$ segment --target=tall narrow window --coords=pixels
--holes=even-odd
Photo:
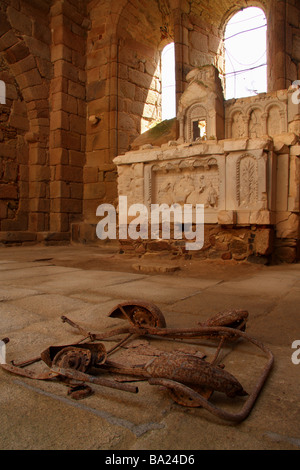
[[[266,41],[267,21],[264,13],[260,8],[250,7],[240,11],[233,16],[226,26],[224,41],[225,41],[225,67],[226,99],[246,97],[267,91],[267,71],[266,48]]]
[[[161,56],[162,83],[162,120],[175,118],[176,114],[176,94],[175,71],[175,56],[174,43],[169,43],[163,50]]]

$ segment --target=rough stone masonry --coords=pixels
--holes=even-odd
[[[178,187],[182,176],[191,176],[188,198],[194,201],[196,191],[202,190],[200,200],[207,206],[206,244],[199,257],[245,260],[264,262],[275,260],[293,262],[299,258],[299,158],[300,108],[291,101],[291,86],[300,76],[300,5],[294,0],[233,1],[229,0],[155,0],[151,2],[128,0],[2,0],[0,7],[0,79],[6,84],[6,102],[0,106],[0,243],[5,245],[38,243],[57,244],[71,241],[96,243],[96,210],[100,203],[115,203],[124,188],[134,182],[132,194],[138,194],[149,202],[180,198]],[[268,93],[261,96],[226,102],[219,77],[224,73],[224,30],[229,19],[239,10],[253,5],[258,6],[266,13],[267,25]],[[175,43],[177,119],[153,132],[153,125],[161,121],[161,50],[170,42]],[[174,254],[182,254],[181,246],[172,243],[134,243],[129,240],[121,249],[137,250],[141,253],[165,249]],[[206,141],[195,141],[191,131],[195,119],[207,125]],[[210,92],[202,95],[197,74],[205,75],[203,82]],[[167,183],[178,189],[163,189]]]

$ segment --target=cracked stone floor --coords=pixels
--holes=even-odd
[[[101,332],[113,327],[127,325],[126,321],[107,315],[121,301],[133,299],[151,302],[158,306],[163,313],[168,327],[192,327],[223,310],[238,308],[248,310],[249,316],[246,332],[266,345],[274,354],[274,365],[249,416],[239,424],[226,421],[201,408],[187,408],[175,403],[167,390],[140,380],[136,384],[140,391],[136,394],[94,385],[92,395],[78,402],[67,395],[67,386],[58,381],[40,381],[18,376],[0,369],[0,388],[1,420],[0,449],[5,450],[55,450],[91,449],[108,450],[255,450],[300,450],[300,365],[292,363],[292,343],[300,338],[300,264],[267,266],[244,263],[171,259],[166,255],[151,255],[140,258],[118,253],[113,247],[72,245],[56,246],[0,247],[0,339],[7,337],[11,340],[6,347],[6,361],[20,361],[37,356],[49,346],[74,343],[82,337],[69,325],[61,322],[61,316],[65,315],[89,331]],[[225,346],[222,359],[226,370],[234,374],[248,391],[252,390],[266,362],[261,350],[244,342]],[[200,352],[209,358],[215,349],[215,344],[193,341],[179,342],[159,340],[155,338],[137,338],[116,352],[115,358],[126,363],[137,363],[156,349],[169,351]],[[212,394],[211,401],[234,412],[238,411],[246,399],[226,399]],[[43,363],[30,365],[29,370],[41,370]],[[116,343],[106,341],[105,345],[108,349]]]

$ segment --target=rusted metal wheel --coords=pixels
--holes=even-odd
[[[66,347],[58,352],[54,358],[52,364],[57,367],[64,369],[72,369],[80,371],[85,372],[91,364],[92,354],[90,350],[84,348]]]
[[[158,307],[154,304],[147,302],[141,302],[137,300],[132,300],[118,304],[116,307],[115,306],[109,314],[110,317],[117,317],[126,319],[135,326],[142,327],[153,327],[166,328],[166,322],[164,316]]]

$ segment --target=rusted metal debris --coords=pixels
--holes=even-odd
[[[106,372],[133,377],[132,381],[147,380],[150,385],[160,385],[167,389],[174,401],[184,406],[195,407],[202,407],[220,418],[237,422],[244,420],[249,414],[268,376],[274,362],[273,353],[259,341],[245,333],[249,312],[242,310],[235,310],[222,312],[193,328],[167,328],[165,319],[159,308],[154,304],[132,300],[117,305],[108,315],[114,317],[121,317],[129,322],[126,326],[116,328],[100,333],[89,332],[65,316],[61,319],[77,330],[83,337],[78,343],[59,346],[50,346],[37,357],[20,363],[2,364],[3,370],[38,380],[48,380],[55,379],[65,383],[69,388],[68,395],[75,399],[82,399],[94,392],[88,384],[99,385],[133,393],[139,392],[137,386],[102,376]],[[194,354],[173,352],[162,352],[144,364],[136,366],[111,361],[110,356],[133,338],[146,336],[175,340],[182,339],[207,339],[218,341],[214,357],[210,362]],[[226,341],[237,341],[239,340],[250,342],[261,350],[267,358],[267,363],[251,393],[247,393],[239,381],[218,362],[219,354]],[[248,396],[239,413],[232,413],[219,408],[210,401],[213,392],[220,392],[231,398]],[[25,368],[38,361],[43,361],[49,370],[39,374]],[[107,351],[102,342],[123,335],[114,347]]]

